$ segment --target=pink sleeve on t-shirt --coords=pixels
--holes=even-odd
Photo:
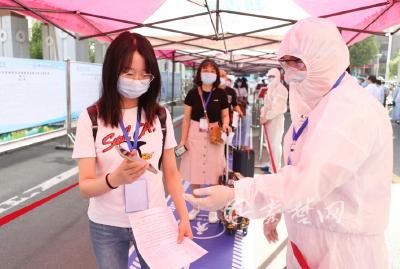
[[[176,143],[174,132],[174,128],[170,113],[169,112],[167,108],[166,111],[166,126],[167,132],[165,142],[164,149],[168,149],[175,148],[177,145],[177,141]]]
[[[78,120],[76,132],[76,136],[72,158],[76,159],[83,158],[96,157],[96,153],[94,140],[92,130],[92,124],[88,114],[87,110],[84,110],[80,115]]]

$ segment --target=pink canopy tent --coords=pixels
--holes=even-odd
[[[96,1],[90,0],[83,1],[75,0],[0,0],[0,9],[15,11],[21,14],[26,15],[53,25],[75,37],[76,35],[69,32],[79,33],[80,36],[100,34],[110,31],[129,27],[132,28],[132,23],[136,21],[138,25],[150,16],[162,5],[165,0],[150,0],[142,1],[120,0],[115,1],[101,0]],[[104,38],[104,40],[109,42],[111,38]],[[127,19],[129,22],[122,22]]]
[[[350,45],[362,40],[372,34],[381,35],[382,31],[400,23],[400,0],[387,1],[365,0],[339,1],[320,0],[317,5],[317,1],[297,0],[298,3],[313,16],[325,17],[329,18],[344,30],[342,33],[344,40]],[[345,30],[347,28],[359,29],[359,32]],[[390,34],[395,34],[400,28],[397,29]]]
[[[0,0],[0,9],[13,11],[42,20],[59,28],[80,39],[95,38],[109,42],[121,31],[131,30],[146,35],[157,51],[158,57],[170,59],[194,66],[206,57],[212,57],[225,68],[238,72],[258,72],[276,64],[276,52],[284,35],[297,20],[311,16],[317,16],[327,18],[333,21],[341,31],[344,39],[349,45],[359,41],[370,35],[390,35],[400,30],[395,28],[390,34],[383,31],[389,27],[400,23],[400,0],[338,0],[334,1],[326,0],[249,0],[245,1],[225,0],[151,0],[144,1],[134,0],[68,0]]]

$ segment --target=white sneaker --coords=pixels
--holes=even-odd
[[[189,213],[189,220],[195,220],[197,216],[200,212],[200,210],[196,208],[193,208]]]
[[[217,223],[219,219],[218,220],[218,216],[217,212],[213,211],[210,211],[208,217],[208,222],[211,223]]]

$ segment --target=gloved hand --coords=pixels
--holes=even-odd
[[[270,219],[268,219],[264,220],[264,234],[269,243],[274,243],[278,241],[279,240],[278,235],[276,228],[281,218],[281,213],[277,213]]]
[[[234,199],[234,189],[232,188],[220,185],[199,189],[194,190],[194,194],[201,197],[197,198],[190,194],[183,194],[185,200],[191,203],[195,208],[199,208],[203,210],[211,211],[215,211],[221,209],[229,203]]]

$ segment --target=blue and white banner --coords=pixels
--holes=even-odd
[[[172,73],[170,72],[160,72],[161,74],[161,85],[160,100],[163,101],[171,101],[172,99]],[[182,93],[182,78],[181,73],[175,73],[174,88],[174,100],[178,99],[181,97]]]
[[[61,61],[52,61],[31,59],[9,58],[0,58],[0,134],[65,121],[67,109],[66,98],[66,63]],[[77,118],[82,111],[87,107],[93,104],[100,97],[102,65],[98,64],[71,62],[70,70],[71,104],[72,118]],[[172,77],[170,72],[161,72],[161,101],[172,101]],[[174,99],[181,97],[181,74],[176,72],[175,76]]]
[[[160,72],[161,76],[161,85],[160,100],[165,102],[166,101],[167,101],[169,96],[168,93],[169,93],[168,89],[169,73],[167,72]]]
[[[0,133],[4,133],[26,128],[47,124],[64,120],[66,113],[66,66],[64,62],[59,62],[42,60],[11,58],[0,58],[0,126]]]
[[[100,95],[101,85],[102,65],[100,64],[83,63],[75,62],[71,62],[70,70],[71,86],[71,104],[72,118],[77,118],[82,111],[92,104],[97,101]]]

